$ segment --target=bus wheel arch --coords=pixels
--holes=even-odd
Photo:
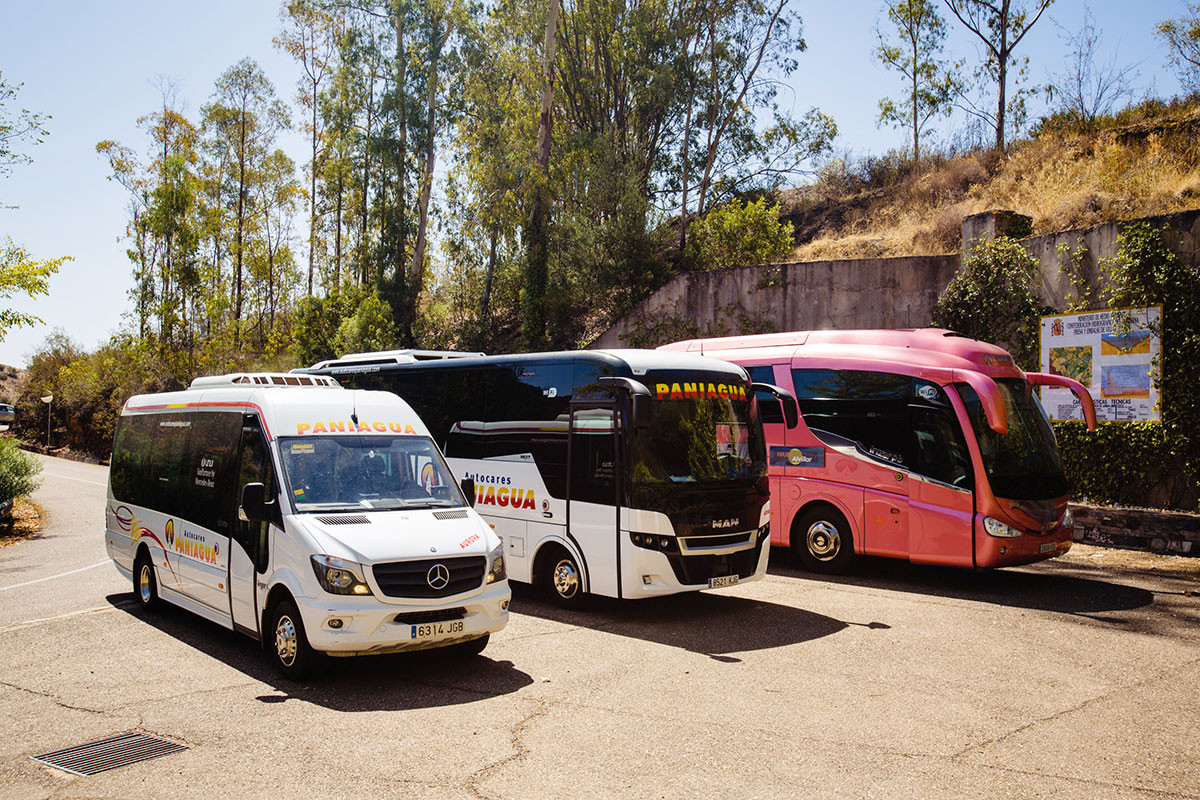
[[[579,557],[563,544],[555,541],[548,541],[539,548],[534,560],[533,583],[547,599],[563,608],[578,608],[583,602],[586,592],[585,581]]]
[[[277,584],[269,593],[264,618],[267,624],[263,628],[263,645],[273,664],[283,677],[293,680],[301,680],[317,674],[324,665],[325,655],[311,647],[299,609],[289,590],[281,584]]]
[[[142,544],[138,549],[134,560],[132,581],[135,600],[144,613],[156,613],[161,607],[162,602],[159,595],[157,577],[148,545]]]
[[[825,501],[815,501],[801,508],[794,517],[791,526],[789,543],[793,556],[809,571],[825,574],[843,574],[849,569],[855,558],[852,529],[845,513],[832,503]]]

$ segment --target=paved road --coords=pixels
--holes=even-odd
[[[456,664],[428,657],[391,656],[349,661],[317,684],[292,684],[275,677],[251,641],[174,610],[147,620],[136,614],[126,583],[102,560],[103,468],[46,458],[46,481],[36,498],[47,510],[46,531],[37,539],[0,549],[0,798],[381,797],[480,798],[720,796],[742,798],[1200,798],[1200,598],[1184,594],[1200,586],[1200,572],[1166,573],[1143,567],[1115,567],[1076,551],[1048,565],[978,574],[871,560],[853,577],[824,582],[794,570],[778,552],[767,580],[726,590],[640,603],[598,602],[587,614],[567,615],[518,590],[512,621],[480,657]],[[37,765],[29,756],[133,729],[168,737],[190,746],[184,752],[81,779]]]

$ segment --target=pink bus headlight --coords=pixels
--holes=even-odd
[[[1001,521],[991,517],[985,517],[984,522],[984,528],[988,535],[999,538],[1015,538],[1022,535],[1021,531],[1012,527]]]

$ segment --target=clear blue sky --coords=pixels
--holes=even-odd
[[[135,121],[158,106],[159,98],[153,83],[159,74],[178,79],[184,112],[194,117],[210,95],[214,81],[226,68],[247,55],[260,63],[282,97],[292,101],[298,70],[270,41],[279,29],[278,4],[264,0],[208,0],[202,3],[120,0],[102,3],[6,0],[0,14],[0,70],[9,84],[24,83],[17,103],[50,116],[46,143],[29,151],[35,163],[15,168],[10,178],[0,180],[0,206],[19,206],[0,210],[0,237],[8,236],[40,258],[74,256],[52,281],[50,295],[35,302],[14,302],[13,307],[42,316],[45,325],[11,331],[0,345],[0,363],[23,365],[54,328],[61,328],[84,348],[94,349],[116,331],[129,308],[130,270],[123,239],[128,215],[128,199],[122,187],[108,180],[107,164],[93,150],[98,141],[112,138],[141,152],[146,146]],[[878,99],[901,90],[896,76],[883,70],[871,57],[881,5],[877,0],[792,1],[803,18],[808,45],[783,101],[800,112],[814,105],[835,118],[840,132],[835,148],[855,155],[878,154],[906,143],[905,133],[875,126]],[[1157,22],[1184,13],[1183,0],[1146,0],[1142,2],[1092,2],[1090,6],[1107,52],[1118,46],[1122,62],[1140,62],[1139,90],[1169,97],[1179,91],[1176,79],[1164,67],[1164,53],[1151,31]],[[1030,56],[1032,81],[1045,83],[1048,71],[1061,71],[1065,48],[1052,21],[1043,18],[1022,44],[1019,53]],[[1078,29],[1083,16],[1083,0],[1059,0],[1047,14],[1069,29]],[[976,60],[970,36],[955,28],[949,46],[955,56]],[[303,137],[294,133],[280,142],[300,165],[306,160]]]

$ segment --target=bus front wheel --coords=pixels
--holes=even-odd
[[[791,545],[793,553],[797,556],[805,568],[811,571],[826,574],[843,574],[849,569],[854,559],[854,553],[851,531],[843,515],[833,507],[823,505],[809,508],[797,518],[792,527]]]
[[[267,648],[278,671],[287,679],[298,680],[314,675],[322,665],[323,654],[313,649],[309,644],[302,619],[294,602],[290,598],[281,600],[274,609]]]
[[[549,600],[563,608],[574,609],[581,606],[585,597],[582,574],[575,557],[563,548],[555,546],[544,558],[538,578],[543,592]]]

